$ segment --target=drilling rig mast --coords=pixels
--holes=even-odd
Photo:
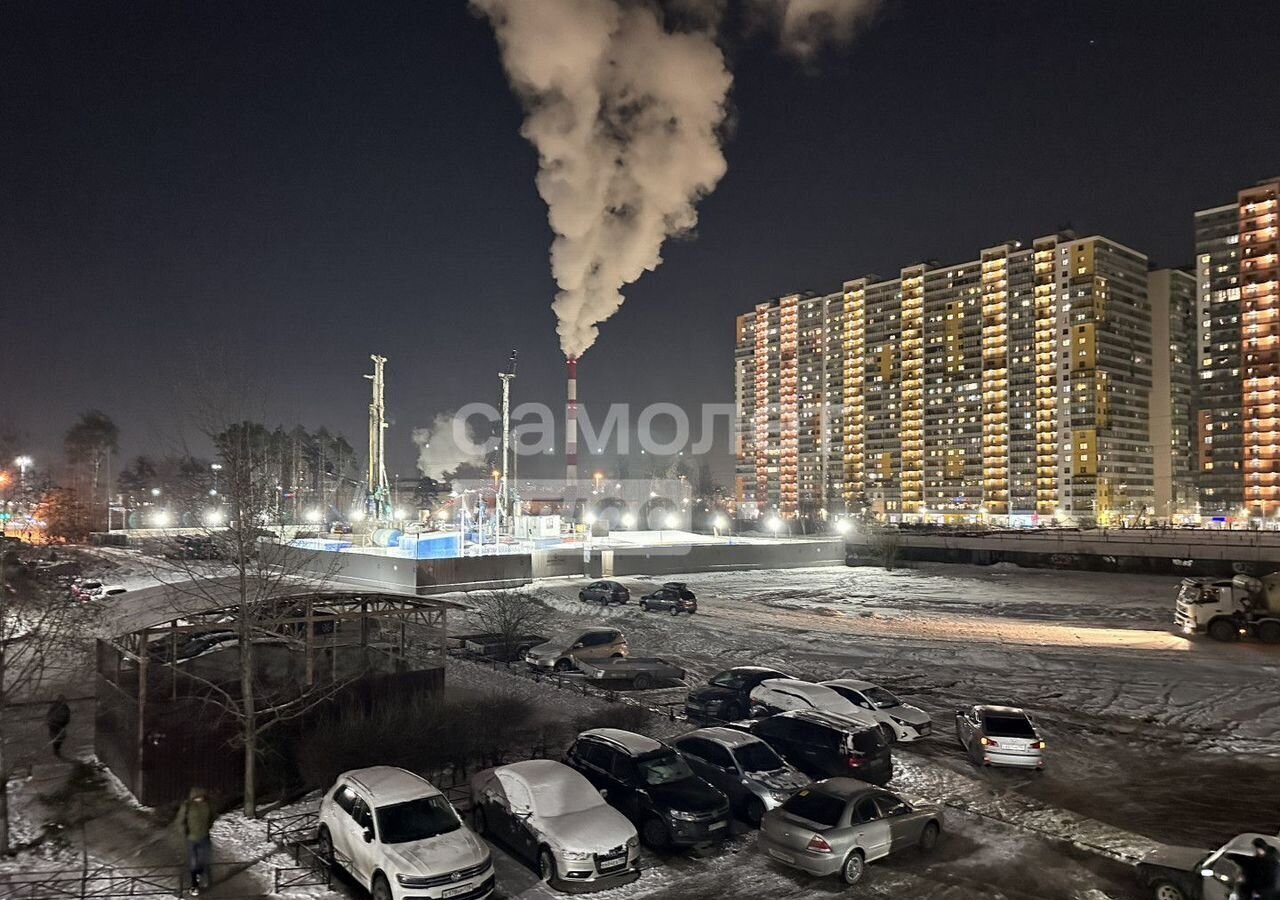
[[[389,489],[385,463],[384,433],[387,426],[385,415],[384,372],[386,358],[375,354],[370,357],[374,364],[374,372],[363,377],[372,381],[372,400],[369,407],[368,504],[368,513],[374,520],[381,521],[389,518]]]
[[[516,370],[517,351],[513,350],[510,355],[507,372],[498,374],[502,384],[501,399],[501,447],[500,482],[496,506],[499,530],[510,530],[512,525],[512,511],[513,501],[518,491],[512,483],[514,479],[509,470],[509,460],[513,461],[510,444],[510,381],[515,378]]]

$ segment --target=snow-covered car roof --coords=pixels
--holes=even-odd
[[[979,705],[975,708],[979,713],[988,714],[1029,717],[1023,708],[1009,706],[993,705]]]
[[[495,768],[494,773],[513,805],[529,804],[537,815],[548,818],[577,813],[605,805],[605,800],[584,776],[564,764],[549,760],[529,760]]]
[[[703,728],[681,735],[675,739],[677,743],[681,740],[689,738],[700,738],[712,741],[730,749],[736,749],[753,743],[764,743],[761,739],[750,733],[731,728],[720,726]]]
[[[820,683],[825,686],[841,686],[853,690],[864,691],[877,686],[870,682],[854,679],[834,679]]]
[[[440,795],[440,791],[429,782],[417,775],[401,768],[389,766],[376,766],[344,772],[339,778],[347,780],[368,792],[378,806],[404,802],[415,799]]]
[[[614,744],[634,755],[642,755],[662,750],[664,745],[659,741],[650,737],[618,729],[608,728],[589,729],[581,733],[579,737],[594,737]]]
[[[803,709],[782,712],[771,718],[786,718],[801,719],[851,733],[879,727],[876,723],[867,720],[839,714],[820,709]]]

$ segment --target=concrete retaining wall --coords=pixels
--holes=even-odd
[[[593,546],[587,562],[582,549],[539,550],[532,553],[430,560],[414,560],[358,553],[338,553],[338,580],[361,587],[410,592],[425,595],[457,590],[488,589],[525,585],[536,579],[580,576],[593,578],[634,575],[661,575],[734,569],[791,568],[811,566],[844,565],[846,547],[841,539],[793,539],[773,543],[705,544],[615,548],[609,552]],[[329,571],[333,557],[321,551],[312,564],[317,571]]]

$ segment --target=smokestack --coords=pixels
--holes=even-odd
[[[567,397],[566,420],[566,479],[569,486],[577,483],[577,357],[572,355],[567,358]]]

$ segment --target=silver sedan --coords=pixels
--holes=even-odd
[[[819,876],[837,875],[848,885],[861,880],[866,864],[913,846],[928,851],[936,844],[942,827],[939,809],[928,805],[911,803],[892,792],[849,778],[832,778],[809,785],[763,817],[758,847],[778,863]]]
[[[983,766],[1005,766],[1038,769],[1043,768],[1045,743],[1027,713],[1020,708],[988,705],[976,705],[966,709],[958,710],[956,714],[956,734],[958,740],[974,763]]]

